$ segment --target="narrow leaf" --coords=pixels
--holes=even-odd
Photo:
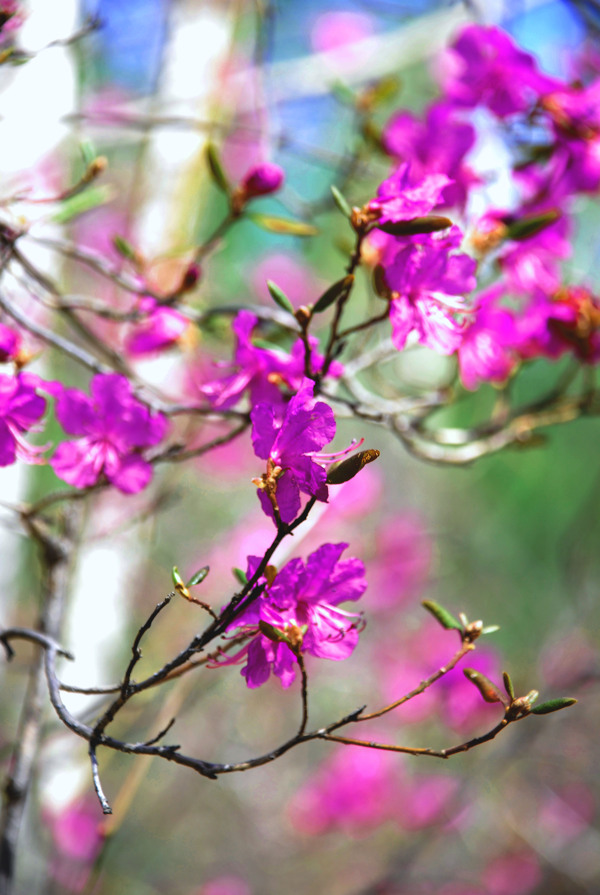
[[[109,185],[103,185],[89,188],[82,192],[77,194],[62,202],[59,208],[51,218],[57,223],[66,223],[84,213],[105,204],[113,199],[114,195],[114,191]]]
[[[227,194],[230,192],[230,184],[222,165],[219,153],[215,145],[210,141],[206,146],[206,158],[213,181],[220,190]]]
[[[266,231],[286,235],[305,237],[313,236],[317,234],[318,230],[314,225],[299,221],[291,220],[275,216],[252,213],[248,216],[253,222]]]
[[[239,568],[235,567],[232,570],[234,575],[242,586],[245,586],[248,582],[247,576],[243,570]]]
[[[129,260],[136,260],[136,253],[134,247],[125,239],[117,234],[113,236],[112,241],[115,249],[121,256]]]
[[[84,164],[87,168],[94,161],[97,156],[96,150],[93,144],[90,140],[86,139],[81,141],[79,147]]]
[[[203,582],[207,576],[211,568],[208,565],[203,567],[194,574],[187,583],[187,587],[195,586]]]
[[[516,241],[523,241],[539,233],[557,221],[562,216],[558,210],[554,209],[543,213],[523,218],[507,224],[507,238]]]
[[[472,682],[476,686],[484,700],[489,703],[500,703],[505,704],[506,700],[495,685],[484,675],[473,669],[467,668],[462,670],[466,678]]]
[[[356,95],[347,85],[340,81],[335,81],[331,86],[331,91],[334,97],[343,103],[355,107],[357,98]]]
[[[508,696],[510,697],[511,701],[515,699],[515,694],[514,689],[511,678],[507,672],[503,672],[503,680],[505,689]]]
[[[534,714],[541,715],[550,713],[561,710],[575,704],[578,699],[566,697],[561,697],[537,705],[531,709],[531,713]]]
[[[330,187],[335,204],[346,218],[350,219],[352,212],[351,206],[343,195],[334,184]]]
[[[423,601],[422,605],[445,629],[462,631],[463,627],[459,621],[446,609],[433,601]]]
[[[374,227],[390,235],[401,236],[408,236],[431,233],[446,229],[452,226],[452,221],[447,217],[436,215],[428,215],[408,220],[400,221],[393,221],[382,223],[375,223]]]
[[[353,285],[354,279],[354,275],[348,275],[330,286],[320,297],[315,304],[313,308],[313,313],[319,313],[324,311],[339,299],[347,294]]]
[[[267,279],[267,286],[270,294],[274,301],[281,309],[294,315],[294,308],[290,300],[280,287],[276,285],[273,281]]]
[[[172,578],[175,589],[182,597],[189,600],[191,596],[184,582],[179,573],[177,566],[172,567]]]

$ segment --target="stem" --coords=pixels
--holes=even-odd
[[[44,703],[45,679],[44,670],[45,654],[49,649],[62,652],[57,645],[71,573],[74,537],[71,533],[77,531],[77,514],[72,508],[65,521],[64,538],[60,541],[49,538],[30,522],[31,533],[39,543],[43,572],[41,608],[39,625],[41,636],[38,642],[44,647],[35,658],[31,666],[28,685],[10,767],[3,789],[4,801],[0,823],[0,895],[9,895],[13,890],[19,834],[28,794],[35,771],[41,736]],[[12,629],[13,636],[23,636],[19,629]],[[4,636],[11,635],[9,630]]]

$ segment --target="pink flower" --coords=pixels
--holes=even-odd
[[[472,24],[464,28],[452,47],[443,55],[440,70],[444,89],[450,100],[458,105],[470,107],[484,105],[501,118],[530,109],[541,95],[554,89],[558,82],[540,72],[533,57],[516,46],[508,34],[497,27]]]
[[[382,137],[385,150],[399,160],[410,164],[409,181],[411,185],[420,183],[427,175],[444,174],[452,180],[445,186],[437,204],[465,206],[470,187],[479,180],[463,160],[475,142],[475,128],[458,118],[456,109],[452,104],[442,101],[430,105],[425,121],[421,121],[410,112],[402,111],[394,114],[383,130]]]
[[[253,447],[257,456],[267,460],[267,470],[259,484],[259,499],[266,514],[274,518],[273,497],[277,503],[281,520],[286,523],[293,522],[301,507],[300,491],[316,498],[326,503],[328,496],[326,469],[318,461],[321,457],[317,452],[334,437],[336,425],[333,412],[327,404],[318,401],[313,397],[314,381],[304,379],[299,391],[288,403],[282,416],[279,408],[266,403],[260,403],[251,411]]]
[[[143,298],[139,308],[149,314],[143,321],[133,327],[125,341],[125,349],[131,356],[141,356],[158,352],[174,345],[187,329],[190,323],[184,316],[171,307],[158,305],[154,298]]]
[[[339,559],[348,544],[324,544],[308,557],[306,564],[297,558],[287,563],[265,587],[259,599],[230,626],[232,630],[242,625],[251,628],[262,622],[284,635],[280,641],[259,632],[236,656],[221,660],[217,664],[234,664],[245,658],[247,662],[241,672],[250,688],[257,688],[267,681],[272,671],[280,679],[283,686],[288,688],[295,679],[297,660],[294,648],[322,659],[341,660],[347,658],[353,651],[358,641],[358,615],[339,609],[338,604],[345,601],[358,599],[366,589],[363,563],[356,558]],[[248,557],[248,578],[254,573],[259,561],[257,557]]]
[[[0,466],[10,466],[17,458],[29,463],[37,463],[42,462],[37,455],[46,448],[30,446],[22,437],[23,432],[40,430],[37,424],[46,409],[46,400],[36,393],[36,389],[44,385],[36,376],[22,372],[16,376],[0,375]]]
[[[152,476],[152,467],[141,455],[142,449],[156,444],[163,438],[168,424],[166,418],[159,414],[152,415],[148,408],[133,395],[130,384],[125,377],[115,374],[98,374],[91,381],[91,399],[77,389],[61,389],[56,404],[56,415],[65,432],[82,437],[75,441],[65,442],[59,446],[51,461],[55,474],[77,488],[91,487],[103,475],[112,484],[124,493],[136,493],[148,484]]]
[[[367,206],[370,211],[376,213],[378,222],[398,222],[408,220],[427,215],[434,207],[442,201],[441,197],[446,187],[452,183],[451,179],[444,174],[429,174],[425,176],[415,184],[410,184],[409,180],[410,164],[404,163],[389,177],[380,184],[377,193],[377,198],[370,201]]]
[[[257,346],[251,341],[252,333],[258,323],[258,318],[248,310],[241,310],[232,323],[232,329],[237,341],[234,356],[235,371],[221,378],[206,382],[199,389],[215,408],[228,408],[234,406],[247,390],[252,405],[266,403],[284,406],[285,400],[281,386],[292,392],[298,392],[304,377],[304,345],[301,339],[296,339],[289,352]],[[315,337],[308,337],[312,349],[311,358],[313,369],[317,372],[321,369],[323,358],[314,350],[319,342]],[[343,369],[339,362],[330,366],[329,375],[340,376]]]
[[[493,382],[504,382],[515,366],[518,360],[515,350],[517,331],[515,321],[512,313],[496,304],[503,288],[493,287],[480,295],[473,319],[464,332],[458,350],[458,357],[461,379],[466,389],[475,390],[482,381]]]
[[[429,242],[418,245],[411,244],[399,251],[385,272],[388,286],[396,294],[390,304],[390,320],[392,327],[392,340],[398,351],[403,349],[410,334],[415,333],[420,343],[442,354],[451,354],[459,347],[465,325],[454,316],[455,312],[467,312],[468,308],[461,296],[475,288],[476,261],[465,254],[450,254],[445,240],[436,240],[431,237]]]

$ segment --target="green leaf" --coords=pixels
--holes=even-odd
[[[207,576],[211,568],[208,565],[203,567],[194,574],[187,583],[188,588],[199,584],[203,582]]]
[[[476,686],[484,700],[489,703],[506,703],[505,699],[498,689],[486,676],[475,670],[470,668],[464,668],[463,672],[466,678],[472,682]]]
[[[219,153],[216,147],[212,142],[208,142],[205,150],[206,158],[211,176],[216,186],[226,194],[230,194],[230,184],[222,165]]]
[[[117,252],[123,257],[129,260],[136,260],[136,252],[133,246],[125,239],[121,235],[115,234],[112,239],[113,244]]]
[[[518,241],[523,241],[539,233],[557,221],[561,216],[560,211],[554,209],[543,213],[523,218],[507,224],[507,239]]]
[[[508,696],[510,697],[511,701],[515,699],[515,694],[514,689],[511,678],[507,672],[503,672],[503,680],[505,689]]]
[[[577,703],[577,699],[566,697],[559,697],[559,698],[538,704],[530,710],[532,714],[541,715],[550,713],[564,709]]]
[[[318,230],[314,225],[299,221],[295,221],[275,216],[254,213],[248,214],[248,216],[253,222],[266,231],[286,235],[305,237],[313,236],[317,234]]]
[[[357,98],[355,92],[341,81],[335,81],[330,88],[334,97],[343,103],[355,107]]]
[[[52,217],[53,221],[61,224],[66,223],[84,213],[107,203],[114,198],[114,191],[109,185],[104,185],[89,188],[63,201],[58,210]]]
[[[390,235],[401,236],[408,236],[431,233],[446,229],[452,226],[452,221],[445,216],[433,215],[424,216],[402,221],[393,221],[382,223],[375,223],[374,227]]]
[[[330,286],[320,297],[315,304],[313,308],[313,313],[318,313],[322,312],[335,303],[338,299],[347,295],[353,285],[354,279],[354,275],[348,275]]]
[[[461,624],[450,612],[440,605],[432,601],[423,601],[422,605],[445,629],[462,631],[463,627]]]
[[[338,208],[346,218],[350,219],[352,214],[352,208],[344,196],[335,185],[331,185],[330,189],[335,203]]]
[[[94,162],[98,154],[93,144],[89,139],[81,140],[79,147],[84,164],[86,168]]]
[[[294,315],[294,308],[290,300],[280,287],[276,285],[273,281],[267,279],[267,286],[270,294],[274,301],[281,309]]]
[[[248,582],[247,576],[243,570],[239,568],[235,567],[232,570],[234,575],[242,586],[245,586]]]
[[[181,577],[177,566],[172,567],[172,578],[175,589],[180,595],[186,599],[190,600],[190,595],[188,590],[182,578]]]
[[[375,449],[367,449],[345,459],[332,464],[329,468],[327,474],[327,484],[333,485],[345,483],[355,477],[365,465],[374,461],[380,456],[380,451]]]

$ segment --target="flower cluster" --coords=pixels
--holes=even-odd
[[[394,169],[362,212],[370,216],[369,243],[381,270],[379,293],[389,301],[393,343],[402,350],[409,338],[442,354],[457,354],[462,383],[470,390],[484,381],[502,383],[521,362],[540,356],[555,358],[569,350],[584,363],[597,363],[597,301],[587,286],[563,284],[561,262],[570,255],[571,201],[577,194],[598,192],[600,185],[600,78],[595,75],[568,83],[540,72],[535,58],[519,49],[500,28],[474,25],[465,28],[437,65],[443,95],[426,110],[423,120],[409,112],[395,113],[383,130],[382,145],[394,162]],[[489,173],[478,171],[477,134],[493,120],[497,138],[506,137],[508,168],[503,175],[510,179],[511,207],[499,207],[490,200]],[[453,209],[468,226],[464,232],[457,227],[434,233],[404,230],[400,225],[442,211],[453,216]],[[513,139],[517,131],[536,133],[536,146],[528,151]],[[467,211],[486,205],[477,218],[465,218]],[[483,288],[468,301],[478,284]]]

